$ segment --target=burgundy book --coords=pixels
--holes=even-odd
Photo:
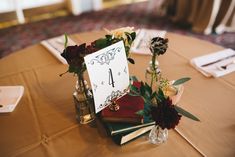
[[[131,96],[127,94],[117,100],[116,102],[120,107],[121,108],[117,111],[112,111],[107,107],[101,111],[101,116],[104,121],[116,122],[120,122],[139,123],[143,123],[143,116],[136,114],[137,111],[145,109],[144,108],[144,101],[141,97],[137,96]]]

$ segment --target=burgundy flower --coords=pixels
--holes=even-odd
[[[177,111],[175,109],[173,103],[172,105],[172,101],[169,97],[160,103],[159,101],[157,106],[152,106],[151,109],[151,114],[153,119],[156,123],[158,125],[163,129],[167,128],[168,129],[176,128],[174,127],[177,125],[178,125],[180,118],[181,120],[181,115],[179,115]]]
[[[95,42],[92,42],[90,46],[89,44],[86,48],[86,54],[90,54],[99,50],[97,47],[96,49]]]
[[[82,64],[84,61],[83,57],[84,57],[86,53],[85,49],[86,51],[86,45],[85,43],[78,46],[76,45],[74,46],[70,46],[66,47],[66,48],[61,55],[62,56],[64,57],[70,66],[75,67],[77,68],[82,66]]]
[[[166,39],[160,37],[156,37],[151,39],[150,48],[151,52],[159,56],[159,55],[163,55],[166,51],[168,47],[168,41],[167,37]]]

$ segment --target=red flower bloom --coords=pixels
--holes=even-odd
[[[180,118],[181,120],[181,115],[177,114],[179,113],[175,110],[173,103],[172,105],[172,101],[168,96],[168,98],[161,102],[158,102],[157,106],[152,106],[151,109],[151,114],[153,119],[156,123],[158,125],[163,129],[167,128],[168,129],[176,128],[174,127],[177,125],[178,125]]]
[[[85,43],[78,46],[76,45],[74,46],[70,46],[66,47],[66,48],[61,55],[62,56],[64,57],[70,66],[78,68],[82,66],[82,64],[84,61],[83,57],[85,56],[86,45]]]
[[[86,48],[86,54],[90,54],[99,50],[97,47],[96,49],[95,42],[92,42],[90,46],[89,44]]]
[[[85,69],[85,67],[83,65],[84,61],[84,57],[88,54],[92,53],[99,50],[95,47],[95,43],[93,42],[92,41],[91,45],[86,46],[86,44],[85,43],[78,46],[77,45],[73,46],[70,46],[66,47],[61,55],[61,56],[65,58],[68,63],[70,67],[70,68],[69,72],[73,72],[78,74],[79,73],[83,72]]]

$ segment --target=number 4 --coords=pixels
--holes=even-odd
[[[112,85],[112,87],[116,87],[114,85],[113,74],[112,73],[112,69],[109,68],[109,85]]]

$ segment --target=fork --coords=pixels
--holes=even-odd
[[[235,60],[232,60],[232,61],[220,67],[225,70],[226,70],[228,66],[233,65],[231,64],[235,64]]]

